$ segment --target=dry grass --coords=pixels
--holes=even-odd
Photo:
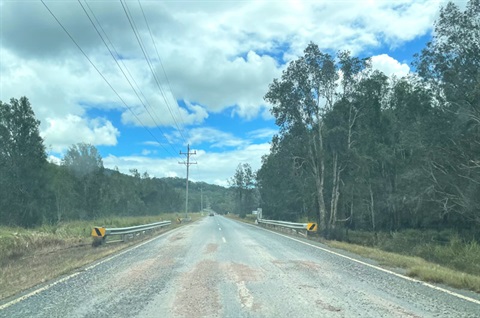
[[[255,224],[255,219],[256,221],[257,217],[256,215],[246,215],[246,217],[245,218],[241,218],[236,214],[229,213],[228,215],[225,215],[226,217],[239,221],[246,223],[253,224]]]
[[[156,222],[164,220],[172,220],[172,226],[155,231],[156,234],[184,225],[176,223],[177,213],[171,213],[153,217],[139,217],[109,218],[92,221],[75,221],[53,226],[47,226],[31,229],[0,227],[0,299],[7,298],[27,289],[72,271],[130,246],[137,244],[142,240],[152,237],[144,236],[124,244],[108,244],[96,248],[92,247],[91,231],[94,226],[117,227],[123,227]],[[191,217],[194,222],[202,217],[200,213],[192,213]]]
[[[405,269],[408,276],[417,278],[424,281],[438,283],[442,283],[457,288],[462,288],[471,290],[476,292],[480,292],[480,276],[464,273],[429,262],[419,257],[408,256],[384,251],[376,248],[360,246],[358,245],[335,241],[330,241],[326,243],[332,247],[346,250],[365,257],[376,260],[381,264],[390,267]]]

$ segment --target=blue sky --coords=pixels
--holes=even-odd
[[[91,143],[99,149],[107,168],[117,167],[126,174],[132,167],[156,177],[172,176],[185,177],[185,167],[178,164],[188,144],[198,153],[193,159],[199,162],[190,175],[193,180],[225,185],[239,163],[249,162],[255,170],[260,168],[261,156],[269,152],[269,141],[277,129],[263,97],[274,78],[278,78],[289,62],[299,56],[308,43],[314,41],[323,51],[330,52],[347,49],[359,57],[372,57],[373,66],[389,75],[403,76],[414,70],[411,65],[413,54],[419,52],[431,38],[432,27],[443,1],[434,0],[360,1],[154,1],[127,2],[127,8],[150,60],[153,71],[149,67],[120,2],[81,2],[99,30],[103,30],[119,55],[120,70],[100,38],[78,2],[44,1],[50,9],[124,101],[126,106],[105,82],[41,3],[36,1],[0,1],[1,22],[0,65],[0,101],[27,95],[41,124],[40,129],[52,161],[58,163],[70,145],[80,142]],[[140,100],[120,69],[134,85]]]

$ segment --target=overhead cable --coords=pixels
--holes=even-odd
[[[44,1],[45,0],[41,0],[42,3],[48,11],[72,41],[81,52],[102,78],[117,96],[120,100],[125,106],[134,116],[138,121],[149,133],[159,144],[163,146],[162,144],[150,130],[145,126],[141,120],[115,89],[106,78],[103,74],[92,61],[72,36],[55,15],[50,9]]]
[[[163,97],[169,112],[180,135],[185,143],[187,143],[186,139],[179,127],[178,123],[173,114],[166,96],[161,86],[154,70],[142,41],[139,34],[134,21],[133,17],[132,17],[127,5],[125,1],[120,0],[125,13],[139,45],[141,49],[147,63],[152,73],[153,77],[162,96]]]
[[[117,56],[119,56],[118,52],[106,33],[93,11],[86,1],[85,2],[93,17],[102,31],[108,41],[114,52],[110,48],[102,35],[88,13],[85,8],[82,4],[80,0],[78,0],[79,3],[102,41],[109,52],[132,89],[137,97],[156,126],[156,127],[164,137],[173,150],[174,157],[178,152],[168,140],[164,132],[156,121],[153,117],[147,106],[143,101],[138,92],[142,95],[146,103],[150,106],[147,99],[131,74],[128,69],[124,62],[121,59],[120,61],[124,67],[122,68],[119,63]],[[125,73],[123,69],[125,69],[137,88],[135,88],[128,77]],[[169,151],[161,144],[164,149],[171,154],[173,154]]]

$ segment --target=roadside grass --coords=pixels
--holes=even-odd
[[[256,215],[248,214],[243,218],[240,217],[236,214],[230,213],[224,216],[226,216],[226,217],[237,220],[247,223],[251,224],[255,224],[255,219],[256,221],[257,217]]]
[[[480,276],[463,272],[430,262],[420,257],[403,255],[395,253],[383,251],[377,248],[363,246],[337,241],[325,241],[328,246],[348,251],[377,261],[382,265],[395,268],[400,268],[405,269],[408,276],[417,278],[424,281],[436,283],[441,283],[452,287],[468,289],[480,293]]]
[[[396,232],[378,232],[376,238],[371,232],[351,231],[349,233],[348,238],[342,237],[335,238],[338,240],[369,247],[374,247],[387,252],[391,252],[408,256],[417,256],[429,261],[446,267],[452,269],[479,276],[480,274],[480,244],[471,236],[464,235],[462,240],[458,233],[447,230],[441,231],[423,230],[423,231],[413,229]],[[467,240],[465,237],[471,237]]]
[[[440,232],[430,231],[407,230],[402,232],[388,233],[378,233],[376,238],[371,232],[349,231],[349,242],[330,240],[326,240],[317,236],[309,236],[309,238],[325,244],[331,247],[347,251],[376,261],[384,267],[403,269],[407,276],[416,278],[423,281],[444,284],[452,287],[466,289],[480,293],[480,245],[474,240],[465,242],[455,233],[447,231]],[[247,223],[254,223],[248,216],[244,219],[230,213],[230,218]]]
[[[10,297],[24,290],[70,272],[81,267],[152,237],[154,235],[145,235],[128,242],[119,244],[106,244],[96,248],[92,247],[91,229],[96,226],[115,227],[125,227],[168,220],[172,220],[172,226],[154,231],[156,235],[183,225],[176,222],[177,217],[181,217],[182,214],[171,213],[155,216],[131,217],[115,217],[105,218],[89,221],[75,221],[67,222],[56,225],[46,225],[31,229],[27,229],[15,227],[0,227],[0,299]],[[201,213],[191,213],[192,222],[202,218]]]

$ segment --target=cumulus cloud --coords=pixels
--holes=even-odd
[[[120,134],[117,128],[114,127],[110,121],[100,118],[88,119],[73,115],[68,115],[63,118],[47,118],[46,121],[47,128],[41,132],[41,135],[45,140],[47,147],[51,147],[51,150],[58,153],[63,151],[73,144],[81,142],[89,143],[96,146],[99,145],[106,145],[113,146],[117,144],[117,138]]]
[[[401,63],[393,58],[386,54],[379,55],[371,57],[372,68],[376,69],[381,71],[389,77],[393,75],[400,77],[406,76],[410,72],[410,68],[406,63]]]
[[[215,128],[209,127],[203,126],[205,127],[198,127],[190,129],[186,132],[186,142],[192,146],[197,146],[204,143],[208,144],[213,148],[238,147],[248,145],[249,141],[235,136],[231,133],[225,132],[221,130]],[[177,131],[174,134],[169,136],[170,140],[180,141],[180,135]]]
[[[342,2],[327,1],[303,2],[290,1],[277,4],[270,1],[212,3],[200,1],[186,5],[173,2],[143,2],[163,65],[159,63],[155,49],[137,3],[130,3],[129,7],[156,73],[155,77],[147,64],[119,3],[99,2],[90,4],[93,11],[145,96],[154,111],[162,115],[161,124],[171,125],[170,115],[164,116],[165,104],[171,104],[173,116],[183,117],[185,125],[202,123],[206,111],[217,112],[233,106],[233,114],[247,119],[265,113],[263,97],[272,79],[279,76],[283,66],[276,61],[285,62],[300,54],[311,40],[325,50],[349,49],[356,54],[366,49],[384,44],[394,47],[429,32],[439,5],[439,0],[410,1],[401,0],[393,2],[362,1]],[[32,96],[43,95],[47,98],[72,105],[71,111],[78,111],[78,100],[86,98],[102,107],[113,104],[124,109],[124,121],[130,123],[137,122],[89,64],[40,3],[4,2],[2,9],[2,58],[10,57],[7,78],[27,76],[32,84],[27,92]],[[148,114],[142,112],[142,106],[136,95],[119,70],[79,5],[59,2],[47,2],[51,9],[85,51],[147,125],[154,125]],[[204,110],[179,108],[175,101],[181,99],[203,104]],[[16,96],[13,87],[3,88],[4,93]],[[79,89],[76,82],[88,79]],[[167,103],[163,98],[161,91],[165,92]]]
[[[271,138],[274,134],[278,133],[278,129],[268,128],[260,128],[262,129],[258,129],[248,132],[247,134],[248,136],[254,139],[262,139],[267,138],[271,139]]]

